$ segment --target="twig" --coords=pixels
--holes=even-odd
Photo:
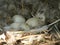
[[[60,34],[59,31],[56,25],[54,25],[56,29],[55,30],[59,38],[60,38]],[[57,29],[57,30],[56,30]]]
[[[54,22],[48,25],[49,26],[51,26],[59,22],[60,20],[59,18],[58,20],[57,20]]]
[[[54,25],[57,30],[57,31],[60,35],[60,32],[57,26],[55,25]]]
[[[38,36],[36,37],[41,36],[42,36],[43,38],[44,34],[39,34],[41,35],[30,35],[19,38],[22,39],[26,39],[32,37],[32,36],[34,37]],[[16,39],[18,39],[17,37]]]

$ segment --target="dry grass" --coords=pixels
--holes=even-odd
[[[50,33],[46,34],[45,33],[43,34],[39,34],[27,33],[22,33],[22,37],[19,38],[21,39],[15,40],[11,43],[6,42],[8,41],[12,41],[8,39],[12,38],[11,37],[11,35],[9,35],[7,41],[5,42],[0,40],[0,45],[3,45],[5,44],[8,45],[6,44],[11,45],[60,45],[59,42],[60,44],[60,40],[57,40],[54,36],[53,34],[48,34]],[[32,37],[33,42],[32,43],[28,43],[28,42],[27,40],[27,44],[21,42],[24,41],[26,39],[30,39],[32,36],[33,38]],[[40,38],[39,39],[39,41],[37,41],[38,39],[35,40],[34,37],[38,38],[36,37],[39,37],[39,36],[44,38],[41,38],[43,40],[40,40]],[[10,37],[9,38],[9,36],[10,36]],[[33,41],[33,39],[34,39],[34,40]]]

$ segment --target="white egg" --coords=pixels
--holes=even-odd
[[[20,27],[21,29],[26,31],[30,30],[30,27],[25,23],[21,24]]]
[[[13,15],[13,21],[17,23],[21,23],[20,24],[25,22],[25,18],[24,17],[19,15],[15,15],[14,17]]]
[[[13,23],[10,25],[11,29],[18,30],[20,29],[20,24],[18,23]]]
[[[39,25],[39,19],[37,18],[31,18],[27,20],[26,23],[31,27],[35,27]]]

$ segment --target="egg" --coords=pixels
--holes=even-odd
[[[20,24],[18,23],[13,23],[10,25],[11,29],[15,30],[19,30],[20,28]]]
[[[21,29],[26,31],[30,30],[30,27],[25,23],[21,24],[20,27]]]
[[[27,24],[31,27],[35,27],[39,26],[39,19],[34,17],[35,18],[31,18],[26,21]]]
[[[25,18],[23,16],[19,15],[15,15],[14,17],[13,15],[13,21],[16,23],[20,23],[21,24],[25,22]]]

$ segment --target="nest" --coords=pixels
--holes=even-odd
[[[6,26],[6,24],[8,29],[3,29],[6,30],[8,30],[11,28],[7,26],[11,25],[10,24],[14,22],[12,19],[13,16],[18,15],[23,16],[26,20],[27,22],[28,19],[36,16],[39,17],[39,20],[41,16],[39,16],[39,15],[43,15],[46,17],[44,18],[43,19],[47,18],[46,19],[45,21],[44,19],[44,23],[43,21],[44,25],[41,26],[43,26],[47,24],[47,25],[53,22],[58,19],[60,19],[60,1],[59,0],[55,1],[57,0],[0,0],[0,7],[1,5],[0,10],[0,28],[2,28]],[[45,28],[43,28],[43,32],[41,29],[42,32],[38,32],[41,31],[39,29],[41,28],[37,29],[33,28],[34,29],[30,32],[31,31],[24,32],[26,31],[23,31],[19,30],[21,31],[16,31],[14,29],[12,29],[10,30],[14,30],[14,31],[6,31],[6,34],[5,34],[2,32],[4,34],[0,35],[0,45],[60,45],[60,25],[59,27],[60,22],[56,24],[52,26],[51,25],[51,29],[49,26],[50,29],[45,30]],[[26,27],[24,24],[24,29]],[[38,15],[37,16],[38,13],[40,14]],[[15,26],[19,27],[16,25],[15,25]],[[37,28],[40,26],[36,27]],[[40,31],[37,31],[38,30]]]

